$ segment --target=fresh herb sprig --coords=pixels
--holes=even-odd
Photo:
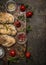
[[[32,31],[32,27],[29,25],[29,27],[28,25],[26,29],[27,33],[31,31]]]
[[[19,58],[17,57],[9,57],[8,61],[13,62],[18,62],[19,60]]]

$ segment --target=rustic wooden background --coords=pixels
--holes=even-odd
[[[34,14],[30,20],[30,22],[28,23],[28,26],[30,24],[32,26],[32,31],[28,34],[28,47],[31,47],[32,49],[31,49],[32,57],[33,57],[33,60],[29,64],[24,61],[24,62],[20,62],[19,64],[13,63],[9,65],[46,65],[46,0],[16,0],[17,3],[21,4],[21,3],[24,3],[25,4],[25,3],[28,4],[30,7],[28,8],[34,12]],[[1,4],[1,1],[2,1],[3,4],[3,0],[0,0],[0,4]],[[4,0],[4,3],[6,0]],[[1,62],[0,63],[1,63]],[[0,65],[1,65],[1,64]]]

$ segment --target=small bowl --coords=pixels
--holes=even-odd
[[[7,11],[9,12],[13,12],[17,9],[17,5],[16,5],[15,1],[11,0],[9,1],[7,1],[6,6]]]
[[[5,54],[5,52],[3,48],[1,46],[0,49],[0,58],[3,58]]]
[[[17,34],[17,41],[19,44],[25,44],[27,42],[27,37],[25,32],[18,32],[18,34]],[[19,35],[24,34],[25,35],[25,39],[23,39],[23,41],[22,41],[22,38],[20,39],[20,38],[18,39],[18,37]],[[22,37],[23,37],[23,36]]]

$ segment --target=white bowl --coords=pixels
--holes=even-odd
[[[20,44],[25,44],[27,41],[27,35],[24,41],[19,41],[19,39],[17,38],[17,42]],[[26,35],[26,33],[24,32],[18,32],[17,37],[20,33],[21,35],[22,33]]]
[[[3,48],[1,46],[0,49],[0,58],[3,58],[5,54],[5,52]]]
[[[10,0],[8,2],[7,0],[6,7],[7,11],[12,12],[16,10],[17,6],[15,2],[16,1]],[[12,10],[12,6],[11,9],[8,9],[8,5],[11,4],[15,5],[14,6]]]

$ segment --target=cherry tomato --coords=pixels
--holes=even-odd
[[[20,9],[22,12],[26,10],[26,8],[23,4],[22,6],[21,4]]]
[[[21,27],[21,23],[19,21],[15,21],[14,24],[16,27]]]
[[[26,52],[25,56],[27,56],[25,57],[29,59],[31,57],[31,53],[30,52]]]
[[[9,55],[13,57],[16,55],[16,51],[14,50],[10,50]]]
[[[26,17],[31,17],[33,14],[33,12],[30,12],[30,11],[26,13]]]

